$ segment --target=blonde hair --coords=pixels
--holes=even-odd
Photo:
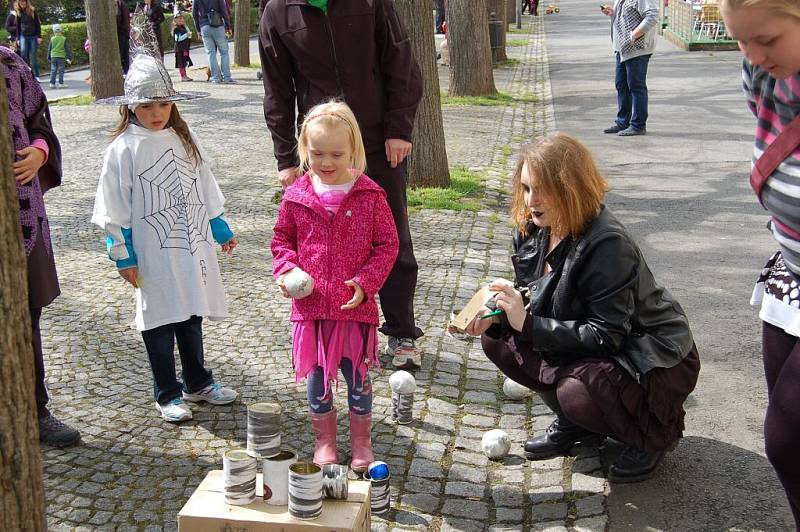
[[[556,133],[523,147],[513,177],[513,187],[510,213],[513,221],[523,235],[527,235],[527,228],[533,218],[530,209],[525,203],[524,192],[521,182],[523,166],[527,164],[529,175],[537,177],[537,192],[545,197],[550,208],[552,233],[563,237],[570,236],[576,237],[580,235],[589,221],[594,218],[609,187],[607,183],[600,173],[589,150],[575,138],[563,133]]]
[[[720,7],[724,10],[731,10],[741,8],[758,8],[771,11],[776,14],[789,16],[800,19],[800,3],[796,0],[721,0]]]
[[[32,0],[27,0],[27,5],[25,10],[24,10],[27,15],[33,17],[35,9],[31,1]],[[19,5],[20,1],[16,0],[15,3],[14,10],[18,17],[22,13]]]
[[[164,129],[172,128],[181,141],[186,151],[193,163],[197,166],[203,161],[199,148],[192,137],[189,127],[180,115],[177,105],[173,103],[170,115]],[[120,115],[119,121],[111,132],[112,139],[116,138],[126,130],[135,114],[127,105],[121,105],[119,109]],[[151,103],[159,103],[155,101]]]
[[[320,125],[326,128],[346,126],[352,150],[351,168],[355,169],[359,175],[365,172],[366,166],[366,157],[361,132],[354,114],[348,105],[340,101],[333,100],[315,106],[307,112],[297,138],[297,147],[300,164],[304,169],[308,169],[309,165],[308,138],[308,130],[311,125]]]

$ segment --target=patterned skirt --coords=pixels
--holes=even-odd
[[[780,251],[776,251],[767,261],[755,285],[751,299],[751,305],[760,307],[759,317],[764,321],[782,329],[789,335],[800,337],[800,285],[796,276],[787,267]]]

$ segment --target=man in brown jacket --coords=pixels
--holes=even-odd
[[[419,367],[421,354],[414,341],[424,333],[415,325],[413,302],[418,268],[413,250],[407,215],[405,159],[411,151],[411,137],[416,109],[422,94],[422,82],[420,70],[414,58],[410,41],[391,0],[268,0],[259,26],[260,52],[265,91],[264,108],[266,121],[272,137],[282,186],[286,187],[300,176],[296,150],[295,129],[307,110],[319,103],[335,98],[343,99],[353,110],[361,128],[367,153],[367,174],[385,190],[397,227],[400,245],[397,261],[379,296],[385,321],[380,330],[389,337],[387,352],[393,356],[393,366],[400,368]]]

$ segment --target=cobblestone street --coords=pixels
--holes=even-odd
[[[134,296],[105,256],[103,234],[89,223],[104,148],[117,114],[115,107],[53,107],[54,121],[64,149],[64,185],[48,194],[47,200],[63,295],[44,311],[42,325],[52,411],[81,430],[84,444],[67,450],[44,449],[48,522],[51,530],[175,530],[177,512],[210,469],[221,469],[223,451],[245,445],[246,405],[259,400],[282,403],[284,443],[310,458],[313,440],[303,384],[295,384],[291,368],[289,306],[272,283],[269,244],[277,209],[271,198],[277,192],[276,167],[262,112],[263,90],[253,71],[238,71],[239,85],[190,87],[211,92],[212,97],[182,105],[180,109],[215,162],[215,173],[227,201],[227,213],[241,242],[232,257],[220,256],[231,318],[205,326],[206,361],[218,381],[239,391],[240,399],[230,406],[193,406],[195,420],[175,426],[161,421],[152,402],[151,376],[140,335],[133,327]],[[552,419],[548,409],[532,399],[514,403],[503,398],[501,376],[483,354],[479,342],[453,339],[443,331],[452,310],[461,308],[480,284],[497,276],[509,277],[508,247],[510,235],[503,196],[515,158],[508,153],[523,141],[553,129],[542,20],[526,17],[526,45],[508,48],[513,61],[494,72],[498,89],[508,94],[535,98],[506,107],[443,107],[449,162],[487,173],[486,200],[481,212],[419,211],[410,215],[420,273],[416,304],[425,352],[422,369],[416,371],[415,422],[404,427],[392,423],[388,414],[390,361],[383,358],[384,373],[374,373],[375,399],[373,434],[376,456],[391,465],[393,509],[386,519],[373,518],[373,530],[604,530],[606,482],[597,453],[530,463],[522,457],[520,445],[532,430],[543,430]],[[497,427],[507,430],[513,441],[511,454],[502,462],[489,462],[479,450],[483,431]],[[340,407],[340,429],[346,429],[343,389],[335,398]],[[349,448],[347,431],[339,430],[339,452]]]

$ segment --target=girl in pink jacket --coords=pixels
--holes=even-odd
[[[273,257],[273,274],[284,296],[291,297],[284,282],[288,273],[299,268],[314,279],[313,291],[305,297],[292,299],[293,345],[293,363],[297,380],[307,377],[307,394],[315,437],[314,462],[318,464],[338,463],[336,452],[336,414],[330,382],[336,380],[340,366],[347,384],[351,440],[351,468],[362,473],[373,460],[370,434],[371,426],[372,392],[367,366],[379,364],[377,330],[379,319],[375,296],[391,271],[398,252],[398,237],[384,190],[363,173],[366,166],[365,152],[358,124],[350,108],[345,103],[329,102],[314,107],[307,113],[298,138],[298,151],[301,164],[308,171],[285,190],[271,246]]]

